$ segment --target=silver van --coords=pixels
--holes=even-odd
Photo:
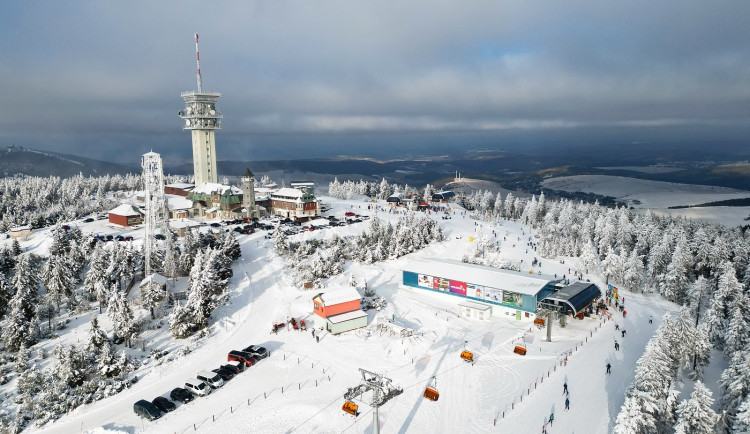
[[[185,388],[190,392],[198,396],[205,396],[211,393],[211,387],[204,382],[196,379],[188,379],[185,383]]]
[[[221,377],[218,373],[206,371],[200,371],[197,375],[197,379],[206,383],[210,386],[215,389],[220,387],[225,383]]]

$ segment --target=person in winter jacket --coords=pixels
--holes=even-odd
[[[611,374],[611,364],[609,363],[607,363],[606,368],[606,372],[607,374]]]
[[[569,406],[570,402],[569,398],[566,398],[565,403],[565,410],[569,410]]]

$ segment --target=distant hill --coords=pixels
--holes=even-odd
[[[31,176],[48,176],[71,177],[80,173],[86,176],[101,176],[107,174],[113,174],[140,173],[140,167],[130,166],[76,156],[45,151],[39,151],[16,146],[0,148],[0,177],[6,177],[21,174]]]

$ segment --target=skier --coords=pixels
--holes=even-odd
[[[623,310],[623,318],[625,318],[627,313],[627,311]]]
[[[319,343],[319,336],[314,337],[316,338],[316,343]]]
[[[616,330],[619,330],[619,324],[615,323],[615,326]]]
[[[626,331],[624,328],[621,332],[622,336],[622,338],[624,338],[626,333]]]
[[[554,420],[554,414],[553,411],[550,415],[549,419],[548,424],[551,426]],[[566,400],[567,402],[567,399]]]
[[[570,402],[569,398],[566,397],[565,404],[565,410],[569,410],[569,406]]]
[[[564,387],[563,394],[567,394],[568,392],[568,386],[566,381],[564,384]]]
[[[606,368],[606,372],[607,374],[611,374],[611,364],[609,363],[607,363]]]
[[[652,324],[653,320],[652,316],[650,314],[649,320],[649,324]]]
[[[543,434],[547,434],[546,428],[546,424],[543,424],[542,433]]]
[[[614,347],[615,345],[615,350],[618,351],[619,351],[619,344],[615,339]]]

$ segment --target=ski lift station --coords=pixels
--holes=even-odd
[[[489,304],[494,314],[514,315],[518,320],[534,316],[539,302],[556,290],[560,280],[548,275],[514,271],[444,259],[427,259],[410,262],[403,271],[402,286],[436,292],[461,298],[464,306],[469,302],[480,302]],[[471,310],[476,310],[474,306],[470,306]],[[465,306],[459,308],[465,311]]]
[[[581,282],[577,282],[562,288],[541,301],[540,307],[552,311],[556,311],[564,315],[569,315],[576,316],[583,315],[586,309],[590,307],[602,296],[601,291],[597,286],[591,283]]]

